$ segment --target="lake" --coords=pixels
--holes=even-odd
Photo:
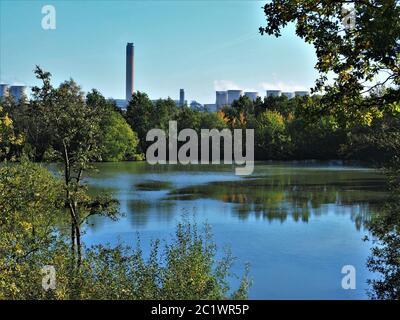
[[[98,216],[91,220],[83,239],[87,245],[124,242],[134,246],[139,233],[144,252],[148,250],[151,239],[170,239],[174,231],[176,222],[182,219],[183,214],[194,215],[197,223],[209,222],[221,255],[224,247],[228,246],[237,258],[232,269],[235,274],[242,275],[246,263],[250,263],[250,274],[254,282],[248,296],[253,299],[366,299],[367,279],[373,277],[366,268],[366,260],[370,253],[371,242],[362,240],[369,233],[364,224],[380,206],[387,196],[384,177],[374,169],[357,166],[346,166],[338,162],[311,162],[257,162],[253,175],[245,177],[235,176],[232,166],[194,165],[190,166],[174,165],[151,166],[144,162],[105,163],[96,165],[100,172],[89,175],[88,182],[93,192],[104,190],[111,192],[120,202],[122,216],[117,222]],[[345,264],[356,267],[356,290],[344,290],[340,284],[344,275],[340,272]],[[231,283],[235,288],[239,281],[232,276]]]

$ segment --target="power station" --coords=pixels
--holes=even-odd
[[[254,102],[259,97],[259,93],[255,91],[249,91],[243,92],[243,90],[233,89],[232,90],[220,91],[216,91],[216,99],[215,104],[202,104],[196,101],[192,101],[188,105],[192,108],[205,108],[209,110],[217,110],[228,105],[232,105],[234,101],[239,100],[240,97],[245,96]],[[126,85],[125,99],[114,99],[117,106],[123,109],[125,109],[129,103],[134,92],[134,44],[129,41],[126,45],[126,80],[125,87]],[[16,85],[0,84],[0,98],[8,96],[12,96],[17,103],[22,97],[26,96],[27,87],[22,85]],[[281,90],[266,90],[266,97],[277,97],[284,96],[290,99],[297,97],[309,96],[309,91],[282,92]],[[182,107],[187,104],[185,97],[185,91],[182,87],[179,91],[179,100],[173,100],[178,106]]]
[[[269,97],[280,97],[282,94],[281,90],[267,90],[266,92],[266,96]]]
[[[240,97],[243,96],[243,90],[229,90],[227,91],[228,99],[228,104],[231,105],[235,100],[239,100]]]
[[[216,91],[216,106],[218,109],[228,104],[228,98],[227,91]]]
[[[179,106],[182,106],[180,107],[184,106],[185,102],[185,96],[184,89],[180,89],[180,93]]]
[[[125,100],[127,105],[131,99],[132,95],[134,92],[134,47],[133,43],[127,43],[126,48],[126,95]]]
[[[259,92],[252,92],[248,91],[244,93],[244,96],[248,97],[248,98],[254,102],[255,102],[258,96],[259,96],[258,93]]]
[[[21,98],[25,97],[26,99],[27,95],[27,86],[23,85],[16,85],[0,84],[0,98],[5,98],[3,97],[11,96],[14,100],[14,101],[18,103],[19,102]]]

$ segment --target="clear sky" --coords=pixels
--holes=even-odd
[[[215,1],[162,1],[137,0],[125,1],[49,1],[14,1],[0,0],[0,82],[33,85],[37,83],[32,72],[36,63],[51,72],[55,84],[72,77],[86,91],[96,87],[105,97],[124,98],[125,86],[125,48],[127,41],[135,44],[135,89],[148,93],[151,98],[167,97],[178,98],[180,87],[185,89],[187,99],[207,103],[215,103],[215,90],[240,88],[258,91],[264,95],[267,88],[291,91],[311,88],[317,75],[314,69],[316,59],[313,47],[296,36],[293,26],[288,26],[280,38],[259,35],[258,28],[265,20],[262,7],[265,1],[240,0],[234,1],[219,0]],[[41,10],[44,5],[53,5],[56,10],[56,30],[44,30],[41,25],[43,15]]]

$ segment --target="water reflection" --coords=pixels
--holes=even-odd
[[[306,223],[313,217],[319,217],[333,212],[337,215],[348,215],[359,231],[369,221],[371,214],[381,206],[382,201],[386,198],[385,183],[381,176],[373,171],[343,169],[319,167],[256,166],[255,176],[240,178],[231,175],[227,166],[212,167],[212,171],[202,166],[196,168],[192,166],[184,167],[186,171],[178,171],[179,166],[148,166],[142,163],[133,164],[119,163],[121,164],[101,168],[101,176],[89,181],[95,193],[105,189],[115,195],[121,203],[122,210],[133,227],[145,227],[151,217],[153,219],[170,220],[177,214],[177,206],[184,201],[192,201],[195,207],[201,205],[206,200],[214,200],[230,204],[231,216],[241,220],[253,218],[284,223],[289,218],[294,221]],[[93,230],[99,229],[103,221],[91,219],[91,226]],[[214,210],[212,205],[207,209]]]
[[[139,200],[131,200],[127,202],[129,210],[128,219],[133,227],[142,227],[146,225],[150,215],[153,219],[155,218],[161,220],[171,220],[175,216],[176,208],[176,204],[172,202],[166,201],[157,202],[153,201]]]
[[[234,204],[232,208],[232,214],[238,218],[245,221],[250,215],[270,221],[276,220],[284,223],[290,217],[295,221],[308,222],[311,216],[322,216],[332,211],[336,214],[348,214],[359,230],[369,219],[371,212],[380,205],[386,194],[380,192],[384,186],[382,179],[376,178],[360,179],[347,179],[341,182],[339,177],[335,177],[336,181],[328,181],[333,177],[317,175],[311,173],[306,176],[279,175],[234,181],[221,181],[200,185],[172,189],[163,200],[186,200],[213,199]],[[335,206],[334,211],[331,205]]]
[[[91,222],[84,239],[87,244],[114,242],[120,240],[135,246],[136,232],[140,233],[144,244],[156,238],[168,239],[182,212],[195,213],[198,223],[206,221],[212,226],[216,241],[221,247],[228,245],[238,260],[238,267],[250,261],[254,284],[250,293],[251,298],[322,299],[326,298],[347,299],[366,298],[366,281],[371,275],[365,265],[371,244],[361,240],[369,232],[363,228],[369,225],[371,214],[381,212],[381,207],[388,197],[384,176],[375,171],[367,168],[328,165],[314,163],[310,165],[262,163],[256,163],[254,176],[246,177],[237,177],[230,166],[150,166],[144,163],[118,163],[114,164],[101,164],[100,172],[87,178],[92,192],[111,191],[119,202],[124,216],[117,222],[96,216]],[[357,290],[342,290],[341,285],[341,267],[348,263],[357,267]],[[374,266],[380,268],[380,254]]]

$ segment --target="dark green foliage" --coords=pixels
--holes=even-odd
[[[396,180],[392,182],[392,196],[383,207],[380,212],[374,217],[369,225],[369,229],[373,236],[374,246],[371,251],[371,254],[367,262],[367,266],[369,270],[377,274],[377,278],[368,280],[370,286],[369,295],[372,299],[381,299],[400,300],[400,206],[399,171],[392,176]]]
[[[380,112],[389,110],[392,103],[398,104],[399,97],[398,89],[394,90],[395,86],[400,84],[400,62],[399,58],[400,42],[400,4],[398,0],[335,1],[331,0],[325,0],[316,2],[305,0],[298,1],[284,0],[275,0],[268,3],[264,6],[267,24],[259,29],[261,34],[273,35],[279,37],[283,28],[289,23],[296,23],[296,34],[307,42],[313,44],[316,52],[317,60],[316,69],[320,72],[320,76],[315,85],[315,91],[324,91],[323,108],[325,112],[333,113],[344,122],[369,123],[371,118],[380,116]],[[363,99],[363,94],[382,88],[383,85],[390,85],[394,87],[380,95],[374,95],[368,100]],[[334,83],[328,81],[328,73],[334,73]],[[349,22],[350,13],[355,17]],[[376,83],[371,86],[371,81]]]
[[[145,153],[147,148],[146,138],[147,132],[153,128],[156,121],[157,116],[153,107],[152,101],[148,97],[145,93],[138,92],[133,94],[130,102],[128,106],[127,105],[126,119],[131,128],[135,128],[135,131],[138,135],[140,140],[139,145],[139,152]]]

